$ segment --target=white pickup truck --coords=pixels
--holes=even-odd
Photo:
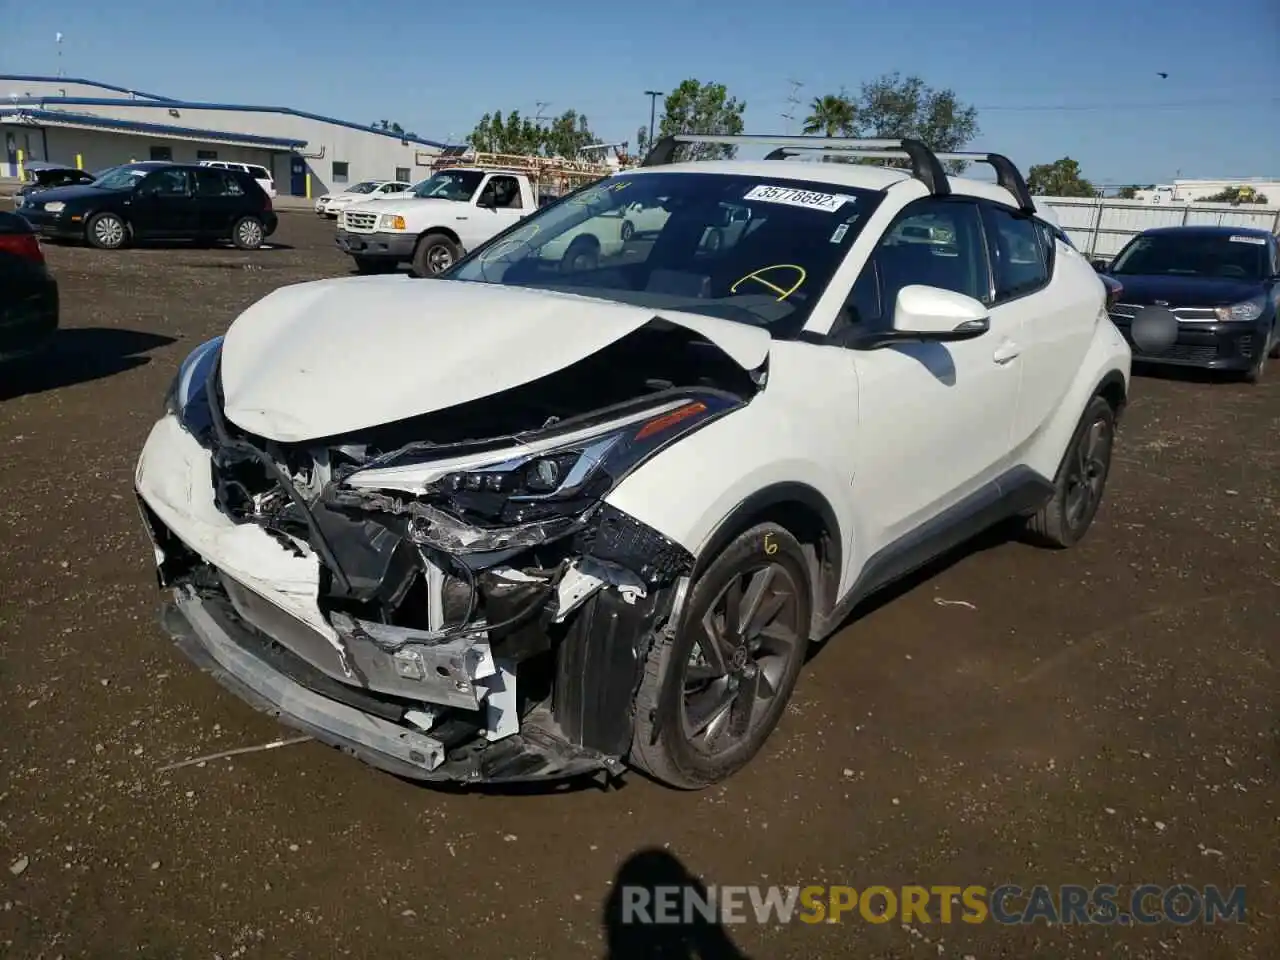
[[[395,270],[399,263],[411,263],[416,276],[429,276],[441,273],[468,252],[538,209],[537,193],[528,176],[520,172],[471,167],[444,168],[412,190],[397,197],[354,204],[345,209],[339,219],[336,241],[341,250],[353,257],[359,273],[380,273]]]

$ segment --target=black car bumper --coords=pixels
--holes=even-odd
[[[0,362],[10,361],[39,352],[49,345],[57,331],[59,319],[59,294],[56,281],[48,277],[34,289],[16,294],[12,291],[0,291]]]
[[[1224,323],[1179,322],[1177,341],[1165,350],[1157,352],[1146,351],[1133,342],[1129,318],[1112,315],[1112,319],[1131,347],[1133,361],[1137,363],[1191,367],[1234,372],[1248,371],[1256,365],[1260,356],[1266,351],[1269,330],[1255,323],[1228,322]]]
[[[411,234],[385,233],[372,233],[368,234],[354,233],[339,229],[336,236],[336,243],[343,252],[353,256],[394,259],[398,261],[408,261],[412,259],[417,237]]]
[[[264,228],[264,236],[270,237],[277,230],[279,221],[278,215],[273,212],[269,212],[263,215],[262,220]]]
[[[16,212],[29,222],[34,230],[44,239],[71,240],[82,240],[85,236],[85,218],[78,214],[68,215],[64,213],[53,214],[40,210],[31,210],[20,206]]]

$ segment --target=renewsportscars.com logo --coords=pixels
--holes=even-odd
[[[844,885],[780,886],[622,886],[622,923],[627,924],[691,924],[699,921],[732,924],[834,923],[856,921],[878,924],[896,920],[908,924],[950,923],[1024,925],[1040,921],[1049,924],[1141,925],[1245,922],[1245,888],[1241,885],[1225,891],[1216,886],[1141,884],[1124,893],[1117,885],[1074,885],[1021,887],[1007,884],[995,887],[942,885],[889,887],[877,884],[860,889]]]

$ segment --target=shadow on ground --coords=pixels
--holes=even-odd
[[[605,960],[750,960],[735,945],[722,925],[696,909],[684,910],[686,890],[700,903],[708,903],[708,890],[678,859],[665,850],[653,848],[636,852],[627,859],[616,874],[609,896],[604,903],[603,916],[607,948]],[[660,918],[664,912],[676,913],[679,922],[649,922]],[[670,892],[678,889],[680,897]]]
[[[0,401],[101,379],[150,363],[146,353],[176,341],[172,337],[140,331],[111,328],[71,328],[59,330],[47,350],[0,369]]]

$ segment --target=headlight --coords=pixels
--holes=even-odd
[[[441,457],[440,448],[433,450],[411,448],[383,457],[346,478],[345,485],[363,490],[397,489],[444,497],[460,512],[503,524],[520,524],[580,513],[596,502],[639,465],[670,444],[743,405],[740,397],[716,391],[697,391],[586,426],[567,421],[553,435],[481,454]]]
[[[379,223],[379,228],[386,230],[406,230],[406,225],[405,220],[403,216],[391,214],[385,214],[381,216]]]
[[[65,202],[54,201],[46,204],[44,206],[45,211],[52,213],[61,213],[65,208]]]
[[[1267,300],[1266,295],[1260,295],[1245,301],[1226,307],[1220,307],[1215,310],[1219,320],[1225,322],[1250,322],[1259,318],[1267,307]]]
[[[210,424],[205,386],[222,345],[223,337],[219,336],[195,348],[182,363],[166,394],[165,401],[165,412],[177,416],[187,430],[197,435],[203,432]]]

